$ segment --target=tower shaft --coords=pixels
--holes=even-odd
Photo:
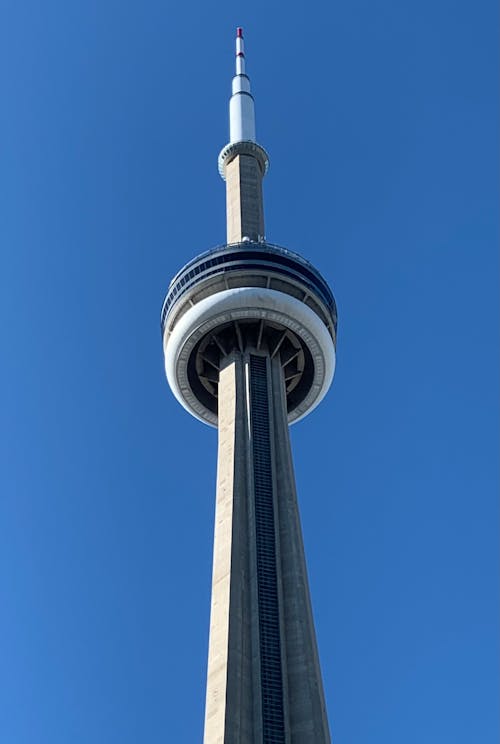
[[[245,154],[239,154],[227,164],[225,173],[226,181],[227,231],[227,240],[229,244],[241,242],[245,238],[256,242],[264,238],[264,216],[262,190],[262,171],[259,161],[251,155]]]
[[[285,382],[280,357],[263,350],[231,351],[220,369],[218,409],[219,441],[212,595],[204,744],[325,744],[330,741],[312,616],[287,421]]]

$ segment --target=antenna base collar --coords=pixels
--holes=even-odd
[[[269,169],[269,156],[263,147],[252,141],[248,140],[227,144],[221,151],[218,158],[218,167],[219,173],[223,180],[226,180],[226,167],[237,155],[249,155],[253,157],[258,161],[263,178]]]

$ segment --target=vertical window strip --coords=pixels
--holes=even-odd
[[[262,704],[263,726],[263,744],[285,744],[282,673],[275,535],[269,420],[269,402],[267,374],[267,361],[265,357],[250,355],[250,386],[251,408],[256,529],[257,576],[258,593]]]

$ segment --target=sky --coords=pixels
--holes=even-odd
[[[498,9],[492,0],[296,2],[109,0],[4,0],[0,12],[0,266],[2,361],[0,371],[0,741],[5,744],[152,744],[202,741],[209,614],[217,441],[216,431],[192,419],[173,398],[165,381],[159,323],[161,305],[170,279],[189,258],[225,241],[225,188],[217,172],[217,154],[228,138],[227,112],[236,25],[244,26],[248,66],[256,101],[258,141],[269,151],[271,164],[264,186],[267,238],[312,260],[333,288],[339,309],[338,363],[333,386],[320,407],[290,431],[328,713],[335,744],[489,744],[498,740],[498,178]]]

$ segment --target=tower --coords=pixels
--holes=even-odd
[[[337,313],[333,294],[317,270],[300,255],[265,241],[262,181],[270,164],[266,151],[256,142],[254,102],[246,72],[242,29],[236,31],[236,69],[230,102],[230,141],[219,154],[218,169],[227,186],[227,244],[195,257],[172,279],[162,309],[161,320],[167,380],[177,400],[195,417],[218,428],[218,461],[210,632],[204,743],[209,744],[323,744],[330,741],[311,607],[294,478],[288,426],[306,416],[325,396],[334,375]]]

